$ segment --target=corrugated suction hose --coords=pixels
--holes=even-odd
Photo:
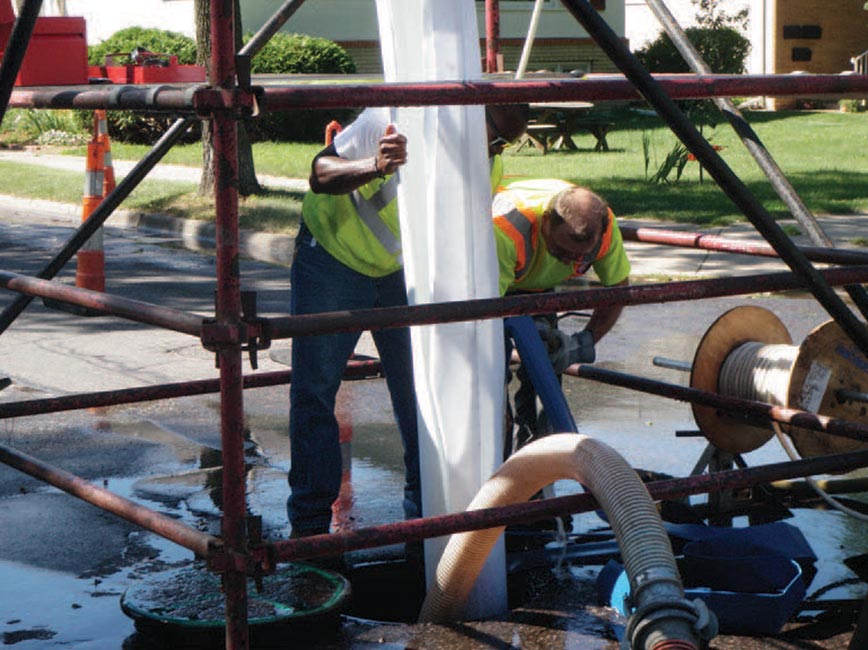
[[[527,445],[507,460],[483,486],[468,508],[474,510],[526,501],[541,488],[558,480],[573,479],[585,485],[594,495],[609,519],[619,545],[631,588],[631,616],[627,626],[632,648],[644,650],[668,647],[698,648],[700,637],[707,637],[715,625],[701,602],[690,602],[686,600],[669,540],[653,501],[636,473],[620,455],[608,446],[587,436],[569,433],[551,435]],[[491,549],[505,527],[453,534],[437,567],[435,580],[426,597],[419,618],[420,622],[451,622],[461,619],[465,602]],[[671,646],[676,640],[689,645]]]

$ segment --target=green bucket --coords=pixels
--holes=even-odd
[[[169,636],[191,642],[199,640],[208,643],[223,636],[225,628],[224,596],[219,576],[209,571],[201,563],[150,575],[127,589],[121,597],[121,607],[124,613],[134,620],[138,632],[147,635]],[[248,624],[251,636],[266,636],[270,634],[303,631],[306,635],[331,623],[335,625],[350,596],[350,582],[340,574],[303,563],[292,563],[283,566],[274,574],[263,576],[261,591],[257,591],[253,579],[248,579]]]

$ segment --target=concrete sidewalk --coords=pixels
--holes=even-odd
[[[625,242],[631,262],[633,276],[639,278],[717,277],[735,273],[748,274],[787,271],[787,265],[775,258],[735,254],[645,243]],[[216,232],[212,223],[179,219],[164,214],[146,214],[139,211],[118,209],[107,222],[106,226],[138,230],[192,250],[203,251],[213,250]],[[81,206],[0,195],[0,214],[31,215],[33,219],[46,220],[53,223],[67,221],[72,228],[80,221]],[[291,264],[294,238],[288,235],[246,231],[241,234],[241,255],[253,260],[282,265]],[[867,250],[865,241],[868,236],[868,214],[818,215],[817,221],[836,247]],[[749,222],[724,227],[702,228],[695,225],[619,218],[620,223],[649,228],[658,228],[715,235],[742,241],[762,242],[763,238]],[[85,158],[29,151],[0,150],[0,160],[83,172]],[[199,168],[159,163],[148,177],[173,182],[199,182]],[[259,174],[258,179],[265,186],[302,192],[308,189],[307,181]],[[114,169],[119,179],[128,173],[136,163],[128,161],[114,161]],[[813,245],[805,235],[792,237],[797,245]],[[780,226],[798,225],[795,220],[779,221]]]
[[[0,161],[13,162],[20,164],[38,165],[51,168],[85,173],[85,157],[47,153],[36,150],[0,150]],[[160,163],[149,173],[148,178],[173,182],[187,182],[198,183],[201,175],[200,168],[174,164]],[[308,189],[307,180],[257,174],[259,182],[268,187],[304,192]],[[117,178],[121,179],[130,172],[137,163],[133,161],[113,160],[113,167]]]

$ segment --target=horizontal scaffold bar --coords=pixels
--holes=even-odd
[[[73,394],[58,397],[0,403],[0,419],[8,419],[24,416],[151,401],[215,393],[220,391],[219,379],[214,378],[113,390]],[[245,375],[242,379],[244,389],[261,388],[287,384],[291,382],[292,370],[285,370]],[[379,361],[373,360],[349,360],[343,376],[345,380],[371,379],[383,376]]]
[[[770,257],[779,257],[776,251],[767,243],[730,238],[706,233],[669,230],[657,228],[638,227],[626,224],[619,224],[620,230],[625,241],[659,244],[679,247],[692,248],[747,255]],[[799,250],[810,260],[815,262],[844,265],[857,264],[868,264],[868,251],[810,246],[800,246]]]
[[[585,364],[569,367],[564,373],[577,377],[672,399],[719,409],[735,420],[751,422],[764,422],[773,421],[785,425],[803,428],[865,443],[868,439],[868,426],[853,421],[826,416],[798,409],[780,406],[701,390]]]
[[[441,536],[454,533],[510,525],[573,513],[588,512],[600,507],[591,493],[577,494],[517,504],[417,519],[348,531],[275,542],[273,557],[278,561],[292,561],[304,558],[335,555],[354,550]],[[690,495],[745,488],[781,480],[856,469],[868,465],[868,450],[711,473],[648,483],[646,487],[654,500],[676,499]]]
[[[0,287],[29,295],[61,301],[130,320],[162,327],[178,332],[201,336],[204,317],[168,308],[111,294],[68,286],[63,284],[6,271],[0,271]]]
[[[569,311],[612,305],[631,305],[695,300],[717,297],[803,289],[806,284],[794,274],[785,272],[720,278],[588,289],[577,291],[521,295],[409,306],[343,311],[274,318],[269,321],[272,339],[318,334],[379,329],[520,315]],[[820,271],[830,285],[836,286],[868,282],[868,266],[863,265]]]
[[[212,548],[220,545],[219,539],[195,529],[168,516],[145,507],[97,486],[77,476],[10,447],[0,444],[0,462],[45,482],[117,516],[140,526],[193,551],[200,557],[207,557]]]
[[[253,87],[251,91],[259,110],[265,112],[312,108],[526,103],[552,101],[626,101],[642,99],[633,84],[622,75],[590,75],[580,79],[555,78],[514,81],[448,81],[433,83],[353,83],[315,84],[287,83]],[[20,88],[13,91],[9,106],[19,108],[121,109],[210,114],[215,111],[252,109],[251,93],[236,89],[230,92],[211,89],[205,86],[169,86],[123,85]],[[676,99],[697,99],[717,97],[745,96],[860,97],[868,95],[868,75],[670,75],[653,75],[668,95]]]

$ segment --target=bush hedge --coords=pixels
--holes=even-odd
[[[255,74],[350,74],[356,71],[355,63],[343,48],[328,39],[298,34],[277,33],[251,61],[251,71]],[[248,124],[253,139],[257,140],[322,142],[326,125],[334,119],[344,123],[352,117],[353,111],[349,109],[312,110],[295,110],[277,113],[266,113]],[[249,40],[250,34],[244,40]]]
[[[277,33],[251,61],[251,71],[255,74],[342,74],[355,72],[355,64],[343,48],[327,39],[304,35]],[[88,60],[91,65],[103,65],[108,54],[127,54],[137,47],[156,53],[177,56],[179,64],[195,64],[196,46],[195,40],[182,34],[165,30],[130,27],[117,32],[104,41],[88,48]],[[326,124],[334,118],[344,123],[352,117],[353,110],[297,110],[278,113],[267,113],[247,123],[252,139],[282,141],[322,141]],[[153,144],[174,121],[174,117],[154,113],[123,111],[108,111],[109,137],[120,142],[143,144]],[[89,111],[77,111],[77,120],[84,130],[92,127],[93,113]],[[201,136],[197,126],[190,131],[185,141],[194,141]],[[123,65],[130,61],[116,56],[113,63]],[[251,38],[249,34],[244,37],[245,42]]]
[[[116,32],[101,43],[88,47],[88,61],[90,65],[104,65],[106,55],[119,54],[113,58],[113,65],[125,65],[130,63],[129,54],[136,48],[142,48],[154,53],[178,56],[178,64],[194,64],[196,59],[196,45],[195,40],[181,33],[152,28],[130,27]],[[177,118],[161,113],[153,113],[125,111],[108,111],[107,115],[110,137],[120,142],[139,144],[154,144]],[[91,130],[93,121],[93,111],[77,111],[77,119],[83,128]],[[194,142],[202,136],[197,123],[185,136],[184,141]]]
[[[712,71],[719,74],[743,74],[746,70],[746,61],[751,46],[750,41],[735,29],[730,27],[709,28],[701,27],[688,27],[684,32]],[[660,34],[657,38],[635,53],[637,57],[650,72],[665,73],[691,72],[690,67],[680,54],[666,32]]]
[[[128,54],[137,47],[142,47],[154,53],[174,55],[178,57],[178,64],[194,64],[196,60],[196,53],[197,49],[195,40],[181,33],[151,28],[129,27],[114,33],[107,39],[88,48],[88,61],[90,65],[104,65],[106,55],[115,54]],[[118,66],[130,63],[129,56],[125,57],[115,57],[114,61]]]

